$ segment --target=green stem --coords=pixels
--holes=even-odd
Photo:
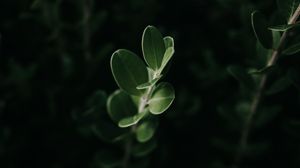
[[[255,94],[250,108],[250,111],[245,122],[245,124],[242,131],[239,143],[239,146],[236,153],[232,167],[233,168],[238,168],[243,158],[244,153],[247,146],[249,134],[252,126],[253,118],[257,111],[259,103],[261,102],[262,96],[266,83],[268,75],[264,74],[260,80],[258,88]],[[270,58],[267,63],[267,66],[271,66],[275,64],[277,60],[286,41],[289,31],[285,31],[282,35],[277,49],[274,49]],[[289,18],[288,24],[294,24],[297,20],[300,14],[300,5],[299,5],[294,13],[290,19]]]
[[[133,139],[131,136],[126,143],[125,146],[125,152],[123,157],[122,168],[128,168],[129,166],[131,153],[133,141]],[[138,113],[140,113],[144,112],[146,107],[147,107],[150,97],[155,85],[149,87],[146,92],[144,96],[141,97],[140,103],[138,107]],[[132,125],[134,126],[131,126],[131,132],[133,132],[133,134],[136,130],[136,125]],[[159,73],[154,75],[153,79],[156,78],[157,74],[159,77],[160,73]]]
[[[133,140],[132,137],[129,137],[128,141],[125,144],[124,148],[125,152],[123,158],[122,164],[122,168],[128,168],[129,166],[132,147]],[[134,126],[131,127],[131,132],[135,132],[136,128],[135,124]]]

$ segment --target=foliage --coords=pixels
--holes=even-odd
[[[114,52],[111,58],[111,67],[114,78],[120,89],[110,95],[107,102],[107,110],[112,120],[122,128],[131,127],[126,136],[122,136],[126,138],[125,147],[125,152],[123,160],[122,167],[126,167],[131,166],[130,161],[130,156],[135,155],[131,152],[141,153],[141,149],[143,154],[136,154],[137,155],[146,155],[154,149],[153,144],[155,142],[147,143],[153,137],[158,124],[157,118],[152,115],[157,115],[162,113],[167,110],[172,103],[175,97],[174,89],[171,84],[165,82],[159,83],[158,82],[164,74],[161,73],[169,62],[174,53],[174,41],[172,37],[167,37],[163,38],[160,32],[154,26],[149,26],[145,28],[142,39],[142,46],[144,58],[149,67],[147,67],[141,59],[137,55],[130,51],[125,49],[120,49]],[[132,135],[130,134],[135,134],[136,141],[143,144],[133,144]],[[142,145],[144,147],[137,147]],[[135,150],[130,149],[135,148]]]
[[[299,22],[288,23],[297,8],[299,0],[273,0],[259,1],[213,0],[209,1],[133,0],[98,1],[92,0],[1,0],[0,6],[0,168],[37,167],[54,168],[75,167],[96,168],[117,167],[129,160],[128,167],[194,167],[217,168],[232,167],[237,153],[242,153],[238,165],[243,168],[278,167],[299,168],[300,147],[299,138],[300,85],[299,54]],[[125,48],[131,51],[121,49],[121,53],[130,53],[129,59],[140,60],[137,68],[144,69],[137,72],[132,68],[133,74],[138,75],[138,85],[115,81],[110,68],[110,55],[119,48]],[[176,98],[169,108],[167,102],[160,106],[152,105],[152,112],[134,117],[138,112],[139,97],[150,87],[171,88],[164,81],[171,82],[176,92]],[[249,118],[249,112],[257,94],[260,82],[265,74],[267,76],[256,111],[252,118],[246,145],[239,151],[241,135]],[[157,43],[146,42],[140,47],[140,38],[145,25],[156,25],[162,34],[170,36],[164,37],[154,36],[160,39]],[[126,108],[112,106],[113,110],[108,110],[106,106],[111,97],[108,93],[119,96],[114,97],[114,103],[126,101]],[[168,47],[174,45],[171,35],[176,41],[176,57],[164,57],[165,53],[171,56],[174,49],[162,49],[161,37]],[[158,72],[160,66],[162,75],[150,80],[148,72],[150,68]],[[168,88],[151,94],[151,98],[170,93]],[[279,51],[277,60],[269,65],[274,50]],[[158,45],[157,50],[143,49],[143,45],[149,46]],[[132,125],[123,129],[118,126],[126,113],[122,126]],[[123,71],[119,69],[120,76],[127,81]],[[280,41],[285,32],[286,38],[282,45]],[[122,61],[122,56],[116,55],[117,60]],[[147,29],[151,33],[158,32],[153,29]],[[162,112],[167,107],[167,111],[159,115],[155,114]],[[133,53],[137,53],[137,57],[132,57]],[[131,151],[129,156],[125,151]]]

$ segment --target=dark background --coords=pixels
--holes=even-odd
[[[144,167],[195,167],[218,168],[228,167],[232,164],[242,126],[253,95],[245,90],[225,69],[230,65],[238,65],[246,69],[263,67],[267,56],[256,53],[256,40],[252,31],[250,17],[252,11],[257,10],[263,11],[271,23],[283,23],[276,13],[278,11],[275,0],[256,1],[244,0],[187,0],[183,1],[171,0],[109,0],[0,0],[0,158],[0,168],[18,168],[29,167],[33,168],[102,167],[103,155],[106,151],[116,151],[117,155],[122,154],[116,144],[107,142],[90,129],[93,124],[110,120],[106,114],[105,97],[91,105],[94,95],[100,92],[108,95],[118,88],[112,76],[109,64],[110,56],[116,49],[126,48],[141,56],[141,39],[144,28],[148,25],[155,25],[164,36],[169,35],[175,38],[175,54],[171,68],[165,80],[173,84],[176,91],[176,101],[167,112],[160,116],[160,124],[156,133],[158,147],[146,157],[147,161]],[[265,96],[255,117],[247,151],[242,163],[244,168],[277,167],[300,168],[300,151],[299,84],[287,86],[273,94]],[[299,73],[300,54],[279,59],[279,70],[270,76],[267,84],[268,88],[291,69]],[[93,115],[84,115],[93,106],[98,106]]]

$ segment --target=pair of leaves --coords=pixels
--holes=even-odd
[[[107,102],[108,112],[109,116],[113,119],[114,122],[118,124],[118,126],[123,128],[131,126],[136,124],[142,119],[143,119],[148,112],[148,111],[147,107],[144,112],[140,113],[137,113],[137,110],[130,96],[123,91],[119,90],[116,90],[108,99],[108,104]],[[136,137],[139,142],[145,142],[151,139],[154,134],[155,130],[157,126],[157,121],[152,117],[146,117],[145,121],[142,123],[138,125],[136,132]],[[164,105],[156,104],[160,107]],[[161,92],[160,88],[157,92]],[[167,101],[163,101],[161,102],[165,102]],[[169,104],[166,105],[169,106]]]
[[[156,28],[152,26],[148,26],[144,31],[142,41],[142,46],[144,58],[146,62],[152,71],[158,75],[153,78],[150,78],[146,65],[144,63],[137,55],[130,51],[125,49],[120,49],[113,53],[111,60],[111,67],[114,78],[116,82],[119,87],[130,95],[141,96],[145,93],[146,88],[153,86],[161,78],[160,74],[166,66],[172,57],[174,53],[174,43],[173,38],[168,36],[164,38]]]
[[[148,112],[148,110],[153,114],[157,115],[162,113],[167,110],[172,103],[175,98],[174,90],[172,86],[168,83],[164,82],[158,85],[154,90],[149,101],[149,110],[147,107],[144,112],[138,113],[137,107],[133,101],[133,100],[128,94],[121,90],[118,90],[111,94],[109,98],[108,97],[107,105],[108,113],[112,120],[120,126],[118,127],[129,127],[129,126],[137,124]]]
[[[162,71],[165,67],[171,58],[174,53],[174,42],[172,37],[166,36],[168,37],[163,38],[161,34],[155,27],[151,26],[147,26],[143,33],[142,42],[142,49],[144,58],[149,67],[155,71]]]
[[[111,68],[115,80],[120,89],[111,95],[108,100],[107,106],[110,117],[117,123],[119,127],[128,127],[137,124],[149,111],[153,114],[160,114],[170,107],[175,97],[174,90],[170,84],[166,83],[162,83],[155,87],[156,84],[162,76],[161,74],[174,54],[174,39],[168,36],[164,38],[156,28],[152,26],[147,26],[143,33],[142,42],[142,46],[144,58],[149,67],[147,67],[141,59],[131,51],[125,49],[121,49],[114,52],[111,58]],[[143,102],[150,107],[145,108],[143,112],[138,111],[137,108]],[[146,124],[140,127],[142,130],[151,126]],[[144,134],[140,134],[142,138]]]

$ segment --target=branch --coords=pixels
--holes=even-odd
[[[122,164],[122,168],[128,168],[129,166],[130,157],[132,148],[133,139],[130,137],[126,143],[125,146],[125,152],[123,158]],[[145,95],[141,97],[141,98],[138,109],[138,113],[140,113],[144,112],[146,107],[147,107],[150,97],[151,94],[154,88],[154,86],[150,86],[152,87],[149,87]],[[131,132],[135,132],[136,130],[136,125],[132,125],[134,126],[131,126]],[[157,76],[152,77],[154,78]]]
[[[264,74],[261,79],[257,90],[254,96],[250,109],[249,115],[248,115],[240,137],[239,147],[236,153],[232,167],[233,168],[238,168],[241,161],[242,161],[245,149],[247,147],[248,139],[254,115],[256,114],[258,106],[262,98],[262,94],[264,90],[266,83],[268,75]],[[275,64],[277,60],[286,41],[287,37],[289,31],[285,31],[282,35],[277,49],[274,49],[270,58],[267,63],[267,66],[271,66]],[[299,5],[294,13],[290,19],[289,18],[288,24],[294,24],[297,20],[300,14],[300,5]]]

